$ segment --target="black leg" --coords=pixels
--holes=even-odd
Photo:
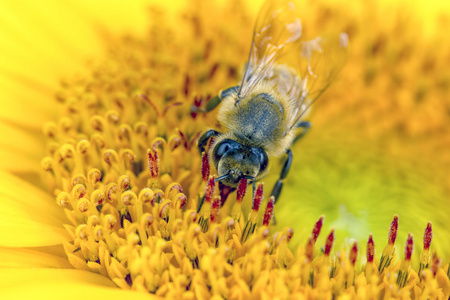
[[[191,111],[195,113],[205,113],[209,112],[213,110],[220,104],[223,99],[233,93],[237,93],[239,86],[233,86],[235,87],[228,88],[224,90],[220,91],[218,95],[210,99],[206,105],[205,109],[201,109],[197,107],[193,106],[191,107]]]
[[[284,165],[281,171],[280,176],[276,183],[275,184],[273,189],[271,195],[275,197],[275,203],[279,197],[280,196],[283,185],[283,180],[286,178],[291,166],[293,157],[292,152],[289,148],[287,152],[288,157],[284,164]],[[311,127],[311,123],[308,121],[300,121],[302,122],[298,122],[295,126],[297,128],[301,128],[303,129],[294,140],[294,143],[300,139],[308,132]]]
[[[197,144],[199,149],[200,153],[205,152],[205,148],[208,143],[208,142],[211,137],[215,137],[219,135],[220,134],[219,132],[212,129],[211,129],[202,134],[202,135],[199,139]]]
[[[283,180],[286,178],[292,164],[293,156],[292,152],[289,148],[286,153],[287,153],[288,157],[284,164],[280,174],[279,178],[274,186],[274,187],[270,195],[275,197],[274,201],[276,204],[276,202],[279,197],[280,196],[283,184]]]
[[[311,122],[307,121],[300,121],[302,122],[298,122],[295,126],[297,128],[301,128],[303,129],[296,137],[294,141],[294,143],[300,139],[308,132],[311,127]]]

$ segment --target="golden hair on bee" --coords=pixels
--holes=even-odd
[[[287,96],[280,93],[269,81],[260,81],[245,98],[241,99],[236,103],[237,92],[229,95],[223,99],[218,114],[218,120],[227,130],[227,138],[233,139],[246,146],[255,146],[263,149],[267,152],[268,156],[278,157],[282,156],[294,141],[297,128],[291,128],[290,119],[289,115],[294,109],[292,102]]]

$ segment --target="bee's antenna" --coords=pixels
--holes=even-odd
[[[230,175],[231,174],[226,174],[224,175],[214,179],[214,182],[220,181],[229,177]]]

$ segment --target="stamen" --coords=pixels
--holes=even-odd
[[[255,231],[257,222],[258,220],[258,213],[262,199],[263,199],[263,184],[259,183],[256,191],[253,200],[252,210],[249,215],[245,226],[242,232],[241,241],[245,242],[251,234]]]
[[[239,182],[237,190],[237,194],[236,201],[237,203],[241,203],[245,195],[247,188],[248,183],[246,178],[242,178]]]
[[[315,244],[319,235],[323,224],[324,218],[324,216],[320,216],[318,221],[315,224],[314,229],[313,227],[312,233],[313,243]]]
[[[208,177],[209,179],[210,172],[210,168],[209,161],[207,153],[203,152],[202,155],[202,177],[203,181],[207,181]]]
[[[148,153],[148,158],[149,168],[151,175],[152,178],[157,178],[159,174],[159,163],[158,152],[154,150],[152,152],[149,148]]]
[[[390,264],[394,256],[395,251],[394,244],[397,236],[398,226],[398,215],[394,215],[394,218],[390,226],[388,238],[388,245],[384,248],[380,261],[378,269],[378,272],[381,274],[385,268],[387,268]]]
[[[325,244],[324,253],[325,256],[330,256],[330,253],[333,245],[334,239],[334,234],[335,230],[333,228],[328,236]]]
[[[274,205],[274,200],[275,200],[274,196],[271,196],[265,210],[263,221],[263,226],[269,226],[269,224],[273,217]]]
[[[437,255],[435,251],[432,258],[432,262],[430,270],[435,278],[437,273],[442,261]]]
[[[349,260],[352,265],[353,266],[354,266],[357,258],[358,248],[357,249],[357,244],[358,243],[354,242],[350,250],[349,256]]]
[[[214,200],[212,203],[211,208],[211,212],[210,219],[211,223],[217,223],[218,221],[220,210],[220,196],[216,196],[215,198],[214,196]]]
[[[410,270],[410,264],[411,258],[413,251],[413,237],[411,233],[409,233],[407,239],[405,246],[405,257],[402,263],[398,272],[397,279],[397,283],[399,286],[401,288],[405,286],[408,279],[409,274]]]
[[[263,185],[264,184],[260,183],[257,188],[253,199],[253,203],[252,210],[256,212],[260,210],[259,209],[261,202],[263,198]]]
[[[420,259],[419,270],[418,274],[420,275],[423,270],[429,267],[430,259],[429,249],[430,247],[433,235],[432,228],[432,223],[429,221],[425,230],[423,238],[423,251],[421,254]]]
[[[431,242],[433,234],[432,229],[432,224],[430,221],[427,223],[427,227],[426,227],[423,239],[423,245],[424,250],[429,250],[429,249]]]
[[[369,239],[368,239],[366,252],[367,264],[369,264],[373,263],[375,252],[375,247],[373,239],[373,235],[371,234],[369,234]]]
[[[367,262],[364,270],[366,275],[366,279],[370,284],[372,281],[372,277],[373,273],[376,268],[374,265],[375,247],[372,234],[369,234],[369,237],[366,248],[366,256]]]

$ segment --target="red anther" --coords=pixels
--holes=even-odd
[[[368,263],[372,263],[374,258],[375,251],[375,247],[372,234],[369,234],[369,238],[367,244],[366,254],[367,260]]]
[[[149,215],[145,217],[144,222],[145,227],[148,228],[153,224],[153,216],[151,215]]]
[[[201,95],[200,97],[196,96],[194,98],[194,104],[196,107],[200,107],[203,101],[203,97]]]
[[[159,171],[158,164],[159,166],[158,152],[156,151],[155,150],[153,155],[152,152],[149,148],[148,152],[148,156],[149,168],[152,178],[157,178],[159,173]]]
[[[177,137],[173,137],[170,141],[171,150],[173,151],[174,150],[179,146],[180,146],[181,142],[182,142],[181,138]]]
[[[209,57],[210,56],[213,44],[212,40],[208,40],[205,45],[204,53],[203,56],[203,60],[206,61]]]
[[[248,183],[247,179],[246,178],[242,178],[239,182],[238,186],[237,191],[236,203],[241,203],[245,195],[247,189]]]
[[[203,152],[202,155],[202,167],[201,169],[202,173],[202,177],[203,181],[207,181],[209,177],[210,173],[210,168],[209,161],[207,153]]]
[[[162,139],[158,139],[153,145],[152,148],[153,152],[156,152],[157,151],[157,147],[164,142],[163,141]]]
[[[211,203],[211,200],[215,190],[215,183],[214,179],[215,179],[213,175],[211,176],[210,176],[205,188],[205,203]]]
[[[334,229],[332,229],[326,241],[325,246],[324,254],[327,256],[329,256],[331,251],[332,245],[333,247],[334,237]]]
[[[216,62],[211,68],[208,75],[208,79],[212,79],[216,72],[219,66],[218,62],[217,64]]]
[[[197,115],[197,112],[194,111],[201,107],[204,101],[204,100],[203,96],[200,97],[196,96],[195,95],[194,100],[193,108],[191,112],[191,117],[195,119]]]
[[[288,228],[286,232],[287,242],[289,242],[292,238],[294,234],[294,230],[292,228]]]
[[[198,131],[200,132],[197,132],[195,136],[193,137],[189,143],[189,149],[193,149],[191,148],[196,145],[198,140],[202,133],[202,131]]]
[[[357,257],[358,250],[357,246],[357,242],[354,242],[351,249],[350,250],[349,256],[349,260],[354,267]]]
[[[429,221],[425,230],[424,236],[423,239],[424,250],[428,250],[430,246],[432,240],[433,234],[432,229],[432,225],[431,221]]]
[[[159,216],[161,218],[163,217],[172,205],[170,202],[168,202],[158,208],[160,209]]]
[[[264,214],[263,223],[264,226],[268,226],[273,216],[274,206],[274,196],[272,196],[269,198],[269,202],[267,204],[266,209]]]
[[[189,94],[190,81],[190,77],[189,74],[186,74],[185,77],[184,88],[184,92],[185,96],[188,96]]]
[[[395,242],[397,236],[398,226],[398,215],[394,215],[394,218],[390,226],[388,240],[388,244],[393,245]]]
[[[313,242],[315,243],[317,241],[318,235],[319,235],[323,224],[324,216],[322,215],[317,222],[316,222],[314,227],[312,231]]]
[[[182,209],[187,203],[187,197],[183,194],[178,197],[178,198],[180,205],[180,209]]]
[[[405,246],[405,261],[410,261],[412,256],[414,244],[413,241],[413,235],[410,233],[409,232]]]
[[[178,193],[182,193],[182,186],[179,184],[175,184],[172,186],[171,187],[169,191],[169,193],[173,191],[175,189],[176,189]]]
[[[439,268],[441,263],[441,259],[437,256],[436,251],[433,255],[431,262],[431,266],[430,269],[434,276],[435,277]]]
[[[216,196],[215,198],[214,196],[214,201],[213,201],[211,206],[210,221],[213,223],[218,221],[218,219],[220,211],[220,196]]]
[[[141,95],[141,96],[145,101],[146,102],[153,108],[158,116],[160,115],[160,113],[156,105],[145,95]]]
[[[111,201],[113,200],[112,197],[113,194],[116,193],[117,189],[117,184],[113,183],[109,183],[106,187],[106,195],[109,201]]]
[[[169,110],[175,107],[184,104],[181,102],[175,102],[170,104],[166,106],[165,105],[162,115],[163,118]]]
[[[263,198],[263,184],[261,183],[259,183],[257,187],[253,201],[253,204],[252,209],[255,211],[259,211],[260,205]]]
[[[309,238],[305,248],[305,256],[309,259],[307,260],[312,261],[314,251],[315,239],[313,235],[312,234]]]
[[[184,147],[189,150],[189,145],[187,144],[189,144],[187,139],[185,135],[181,132],[182,131],[178,129],[179,134],[183,141]]]

